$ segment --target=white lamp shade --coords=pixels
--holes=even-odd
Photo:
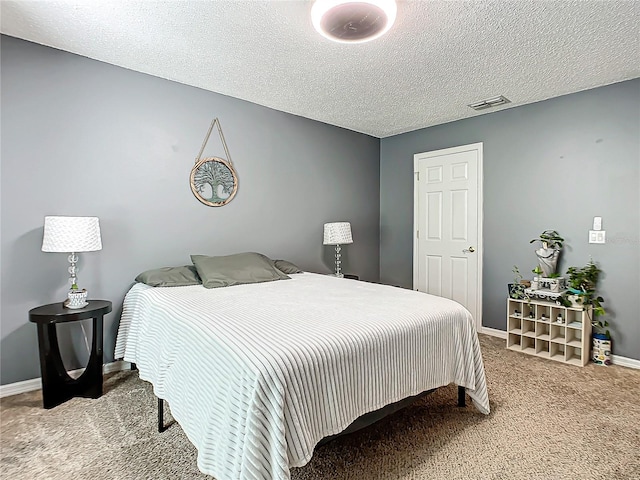
[[[340,245],[353,243],[351,227],[349,222],[335,222],[324,224],[324,245]]]
[[[100,220],[96,217],[45,216],[44,233],[42,247],[42,251],[47,252],[66,252],[64,253],[97,251],[102,249],[99,221]]]

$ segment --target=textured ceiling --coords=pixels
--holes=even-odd
[[[633,78],[640,77],[640,2],[634,1],[399,1],[396,23],[384,37],[369,43],[348,45],[331,42],[314,31],[309,16],[311,1],[142,1],[138,0],[14,1],[1,0],[1,33],[141,72],[187,84],[378,137],[388,136]],[[513,103],[478,113],[466,104],[500,95],[508,97]]]

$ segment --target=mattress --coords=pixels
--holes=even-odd
[[[141,378],[152,383],[155,395],[169,402],[172,414],[198,451],[198,469],[219,479],[289,480],[291,467],[306,465],[320,439],[339,433],[360,416],[407,397],[452,383],[465,387],[478,412],[490,413],[482,356],[471,315],[463,306],[451,300],[405,289],[311,273],[293,274],[292,279],[206,290],[203,286],[158,287],[136,284],[126,293],[114,357],[136,363]]]

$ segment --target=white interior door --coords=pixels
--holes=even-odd
[[[466,307],[472,313],[478,331],[482,330],[482,264],[481,245],[482,231],[482,143],[423,153],[414,155],[414,289],[454,300]]]

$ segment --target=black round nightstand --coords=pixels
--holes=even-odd
[[[29,321],[37,324],[44,408],[52,408],[74,397],[79,396],[91,398],[99,398],[102,394],[103,342],[103,316],[112,311],[112,302],[103,300],[89,300],[87,306],[79,309],[70,309],[65,307],[62,302],[45,305],[31,309],[29,313]],[[93,319],[92,349],[87,367],[81,376],[76,379],[71,378],[66,371],[61,358],[55,324],[89,319]]]

